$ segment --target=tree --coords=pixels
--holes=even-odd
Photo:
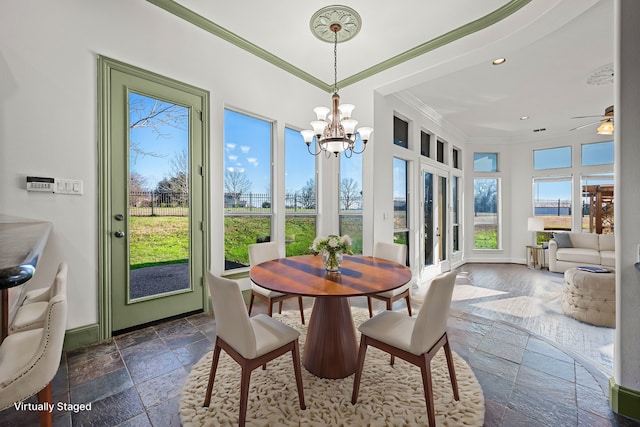
[[[248,177],[242,172],[227,169],[225,172],[224,184],[225,194],[225,205],[227,202],[227,197],[232,198],[234,207],[238,207],[240,197],[245,193],[251,190],[252,184]]]
[[[316,209],[316,188],[315,179],[310,178],[302,188],[300,191],[300,204],[303,209]]]
[[[497,213],[497,180],[493,179],[476,179],[474,182],[474,208],[476,213]]]
[[[129,129],[144,128],[149,128],[155,133],[157,138],[169,138],[170,136],[166,131],[166,126],[183,130],[188,127],[189,114],[189,110],[185,107],[162,101],[142,95],[132,94],[129,100]],[[130,141],[130,149],[134,154],[134,163],[138,156],[144,156],[163,157],[163,155],[143,149],[141,145],[132,138]]]
[[[147,191],[148,187],[147,178],[137,172],[133,171],[130,174],[130,179],[129,188],[131,192],[140,192]]]
[[[340,199],[344,210],[348,210],[356,206],[357,202],[361,199],[361,192],[356,181],[352,178],[344,178],[341,180],[340,193]]]

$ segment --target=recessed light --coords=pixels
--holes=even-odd
[[[493,66],[494,65],[500,65],[505,63],[506,62],[506,58],[498,58],[492,61]]]
[[[521,115],[520,120],[527,120],[531,117],[527,116],[522,116]]]

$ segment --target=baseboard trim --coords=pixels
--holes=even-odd
[[[616,384],[614,378],[609,378],[609,398],[611,409],[616,413],[620,415],[638,420],[640,420],[640,392]]]
[[[68,351],[100,341],[100,326],[96,323],[72,329],[66,331],[63,347],[63,351]]]

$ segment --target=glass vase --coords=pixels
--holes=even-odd
[[[324,265],[326,270],[331,272],[335,272],[339,271],[342,263],[343,255],[341,251],[331,252],[323,249],[322,257]]]

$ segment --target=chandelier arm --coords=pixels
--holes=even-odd
[[[315,156],[319,155],[323,150],[321,148],[320,151],[314,152],[311,151],[310,146],[312,144],[307,144],[308,150],[309,153]],[[316,145],[315,143],[314,146]]]
[[[365,151],[366,147],[366,143],[363,143],[363,147],[362,150],[358,151],[357,151],[354,149],[349,150],[351,151],[355,154],[361,154]]]

